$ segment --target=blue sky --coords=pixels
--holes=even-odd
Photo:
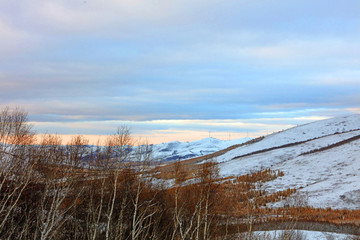
[[[335,1],[227,0],[171,0],[81,0],[24,0],[10,1],[0,0],[0,106],[19,106],[28,111],[36,131],[63,134],[103,135],[113,133],[117,126],[125,124],[131,127],[134,135],[148,138],[151,143],[173,140],[190,141],[211,135],[219,138],[257,136],[315,120],[360,112],[360,1]]]

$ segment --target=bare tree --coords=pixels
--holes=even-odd
[[[69,212],[75,205],[81,193],[81,189],[75,189],[75,185],[77,181],[76,167],[69,165],[68,151],[61,144],[61,138],[55,135],[45,135],[41,141],[41,143],[38,149],[38,158],[37,165],[38,177],[37,182],[42,185],[41,197],[38,208],[37,219],[37,231],[34,237],[42,240],[51,239],[56,235],[61,235],[62,226],[69,220]]]
[[[115,205],[118,192],[118,187],[119,173],[123,163],[127,160],[129,155],[128,148],[132,143],[132,141],[129,128],[125,126],[118,128],[116,133],[107,139],[107,160],[110,164],[111,169],[111,175],[113,179],[113,186],[111,190],[112,192],[109,204],[107,210],[106,233],[106,240],[110,239],[110,234],[112,230],[112,225],[114,210]]]
[[[178,235],[182,240],[189,239],[207,239],[211,238],[211,228],[213,217],[216,215],[210,211],[216,199],[216,189],[218,185],[214,182],[218,176],[218,170],[215,163],[208,161],[200,166],[195,179],[196,183],[190,184],[185,184],[186,177],[180,161],[176,164],[174,173],[175,185],[173,189],[174,195],[173,227],[172,239],[176,239]]]
[[[125,223],[125,211],[128,206],[128,194],[126,189],[122,187],[124,180],[124,176],[131,177],[126,172],[127,164],[130,159],[130,151],[132,144],[132,140],[129,127],[119,127],[114,135],[109,136],[105,142],[105,146],[101,147],[99,146],[92,152],[92,156],[90,162],[92,174],[88,181],[92,183],[92,186],[87,186],[87,204],[86,208],[87,214],[86,220],[87,238],[93,240],[101,238],[108,239],[122,239],[128,227]],[[131,180],[129,178],[125,180]]]
[[[68,164],[75,167],[80,167],[84,165],[83,162],[83,158],[86,156],[90,155],[89,146],[88,148],[89,140],[87,139],[81,135],[75,135],[77,136],[73,136],[71,140],[67,143],[66,148]]]
[[[134,210],[133,209],[132,223],[131,238],[132,240],[141,239],[150,239],[150,234],[148,230],[156,224],[153,218],[158,212],[157,204],[155,200],[156,196],[156,191],[152,191],[151,197],[145,201],[141,201],[140,198],[144,191],[149,190],[144,187],[151,188],[151,175],[146,175],[146,171],[149,166],[152,162],[152,150],[150,145],[145,142],[137,147],[135,155],[133,160],[140,166],[137,168],[138,176],[139,176],[136,183],[136,190],[135,197],[132,201]]]
[[[0,234],[7,235],[9,232],[7,232],[9,221],[16,217],[22,211],[16,211],[16,208],[25,189],[30,182],[33,168],[33,163],[29,161],[30,150],[28,146],[34,143],[35,139],[34,134],[32,130],[32,126],[27,123],[28,118],[25,112],[17,108],[13,110],[7,107],[0,112],[0,194]]]

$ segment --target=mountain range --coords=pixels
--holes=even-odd
[[[161,162],[166,161],[175,161],[198,157],[216,152],[237,144],[241,144],[252,139],[250,138],[243,138],[232,140],[220,140],[215,138],[209,137],[201,140],[190,142],[183,142],[175,141],[153,145],[152,146],[152,150],[153,156],[156,160]]]

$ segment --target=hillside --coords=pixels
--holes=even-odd
[[[352,209],[360,207],[360,115],[351,115],[353,116],[342,117],[318,121],[266,136],[260,141],[233,149],[215,158],[218,163],[220,173],[223,177],[234,175],[245,174],[263,169],[281,170],[285,175],[267,183],[263,187],[268,193],[289,188],[296,188],[301,193],[308,198],[309,205],[316,207],[348,208]]]
[[[153,145],[152,146],[152,151],[154,158],[158,161],[172,161],[183,160],[198,157],[216,152],[236,144],[241,144],[251,139],[249,138],[243,138],[232,140],[220,140],[215,138],[209,137],[211,138],[205,138],[201,140],[190,142],[183,142],[175,141]]]

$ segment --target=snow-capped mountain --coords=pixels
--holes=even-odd
[[[137,156],[138,151],[151,151],[152,159],[156,163],[170,163],[174,161],[183,160],[194,158],[210,154],[227,148],[234,145],[241,144],[252,139],[247,137],[243,138],[231,140],[221,140],[214,138],[205,138],[201,140],[190,142],[184,142],[174,141],[165,143],[157,144],[153,144],[148,147],[143,146],[127,146],[123,149],[130,154],[129,161],[138,161]],[[85,166],[92,161],[93,157],[92,155],[95,154],[102,149],[103,150],[107,147],[96,146],[92,145],[83,146],[84,155],[83,159]],[[114,159],[118,157],[119,153],[114,152],[112,156]]]
[[[197,141],[189,142],[183,142],[175,141],[153,145],[152,146],[152,150],[153,156],[156,160],[161,161],[170,161],[183,160],[197,157],[213,153],[234,145],[243,143],[250,140],[250,138],[243,138],[232,140],[221,140],[214,138],[206,138]]]
[[[245,174],[267,168],[283,171],[285,175],[267,183],[262,187],[269,192],[281,190],[291,187],[295,188],[308,197],[309,205],[317,207],[350,208],[360,208],[360,114],[318,121],[300,126],[294,127],[284,131],[266,136],[260,141],[233,149],[216,158],[222,176]]]

